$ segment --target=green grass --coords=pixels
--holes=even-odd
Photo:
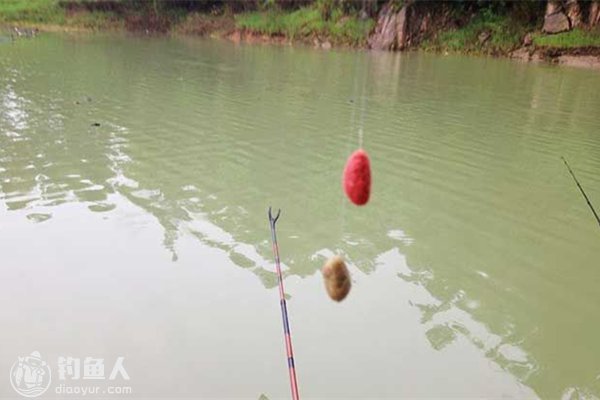
[[[375,23],[374,19],[360,20],[355,13],[345,14],[338,8],[331,6],[329,19],[324,19],[321,12],[324,4],[329,4],[326,0],[292,11],[282,11],[274,7],[261,11],[241,13],[235,16],[235,24],[237,28],[268,35],[283,35],[291,39],[309,40],[316,37],[322,40],[329,40],[333,43],[357,46],[365,45],[368,35],[372,30]],[[504,54],[520,46],[524,35],[535,30],[535,26],[527,26],[506,15],[494,13],[491,8],[485,8],[461,28],[440,32],[434,37],[422,43],[421,48],[466,53]],[[0,22],[11,23],[54,25],[97,29],[124,28],[124,21],[122,15],[101,11],[69,13],[59,5],[59,0],[0,0]],[[536,46],[551,48],[568,48],[600,46],[600,31],[575,30],[553,35],[533,34],[533,41]],[[199,21],[188,21],[190,17],[180,10],[161,9],[161,17],[172,22],[174,26],[183,21],[190,25],[185,29],[201,32],[213,30],[226,24],[222,21],[213,21],[209,18],[203,18]],[[479,37],[485,31],[492,36],[482,44]]]
[[[505,53],[519,46],[523,37],[530,28],[517,23],[508,16],[495,14],[488,10],[484,10],[462,28],[447,31],[440,33],[437,37],[424,42],[422,46],[427,49],[472,53],[486,53],[490,54]],[[482,44],[478,36],[485,32],[491,34],[490,38]]]
[[[17,21],[22,22],[56,24],[64,23],[65,19],[65,12],[58,4],[58,0],[0,0],[0,21],[9,22]]]
[[[579,29],[571,30],[573,31],[550,35],[537,34],[533,37],[533,41],[536,46],[558,48],[572,48],[581,47],[600,46],[600,31],[587,31]]]
[[[9,23],[40,25],[52,25],[70,28],[105,29],[116,28],[122,27],[123,23],[115,13],[106,11],[80,12],[69,14],[65,8],[61,7],[58,0],[0,0],[0,22]]]
[[[277,10],[272,10],[260,12],[250,12],[236,15],[235,20],[238,28],[262,34],[273,35],[283,35],[291,39],[306,39],[318,36],[323,39],[328,39],[338,44],[360,45],[366,42],[367,36],[374,24],[373,20],[362,21],[355,15],[344,15],[338,10],[333,11],[329,20],[324,20],[318,9],[311,7],[306,7],[290,12],[284,12]]]
[[[68,16],[66,10],[60,6],[58,0],[0,0],[0,22],[15,23],[53,25],[90,28],[98,29],[107,27],[118,18],[114,13],[98,11],[94,12],[83,12]]]

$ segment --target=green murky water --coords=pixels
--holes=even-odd
[[[283,209],[279,233],[301,396],[305,397],[428,397],[597,398],[600,388],[600,229],[559,157],[566,156],[593,203],[600,207],[600,74],[594,71],[519,64],[502,60],[410,54],[386,54],[262,46],[238,46],[226,42],[202,40],[51,35],[0,44],[0,251],[1,257],[0,374],[7,374],[17,357],[38,350],[52,365],[62,355],[102,357],[108,361],[124,355],[134,397],[277,398],[290,396],[266,210],[269,204]],[[372,158],[374,183],[371,203],[362,209],[348,204],[341,190],[340,177],[346,157],[359,145],[361,129],[363,145]],[[343,253],[353,275],[354,288],[346,301],[336,305],[327,299],[318,270],[328,255]],[[7,378],[0,381],[0,398],[15,396]],[[53,384],[74,384],[55,377]]]

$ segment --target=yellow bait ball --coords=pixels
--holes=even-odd
[[[339,302],[343,300],[348,294],[351,288],[350,274],[343,260],[340,256],[334,256],[327,261],[323,267],[322,270],[326,290],[331,299]]]

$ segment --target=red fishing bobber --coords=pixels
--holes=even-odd
[[[365,151],[360,149],[352,153],[350,157],[349,157],[344,170],[343,179],[343,186],[346,194],[353,203],[360,206],[366,204],[369,200],[371,184],[371,174],[369,157]]]

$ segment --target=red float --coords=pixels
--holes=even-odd
[[[344,170],[343,179],[343,186],[346,194],[353,203],[360,206],[366,204],[369,200],[371,184],[371,174],[369,157],[365,151],[361,149],[356,151],[349,157]]]

